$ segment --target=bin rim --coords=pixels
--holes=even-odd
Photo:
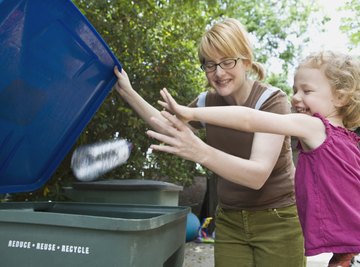
[[[22,224],[29,224],[46,225],[66,227],[77,228],[94,229],[108,231],[144,231],[158,228],[166,224],[181,220],[186,220],[186,216],[190,211],[190,207],[173,206],[146,205],[103,203],[60,202],[5,202],[0,204],[0,222],[6,222]],[[88,215],[89,211],[95,212],[99,213],[99,210],[113,214],[117,211],[132,214],[146,213],[154,216],[147,218],[123,218],[111,216],[99,216],[99,214]]]
[[[103,180],[87,182],[73,182],[73,188],[77,190],[92,190],[115,191],[131,191],[142,190],[146,191],[150,190],[173,191],[182,191],[184,187],[167,182],[147,179],[146,179],[115,179],[111,180]]]

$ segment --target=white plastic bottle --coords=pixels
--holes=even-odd
[[[130,155],[132,147],[131,143],[124,139],[109,140],[111,141],[100,142],[89,145],[85,145],[80,147],[75,150],[72,156],[71,165],[74,174],[78,180],[83,181],[92,181],[96,179],[103,174],[125,163],[128,159]]]

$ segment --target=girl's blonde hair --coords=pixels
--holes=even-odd
[[[339,115],[342,116],[344,126],[349,129],[354,129],[360,126],[360,63],[359,59],[339,52],[327,51],[323,51],[311,54],[304,59],[299,65],[297,69],[304,67],[316,68],[322,70],[330,83],[334,96],[342,100],[343,106],[339,107],[338,110]]]
[[[253,60],[253,55],[252,46],[245,28],[238,20],[229,18],[221,22],[214,24],[202,37],[199,45],[198,54],[201,65],[213,58],[215,54],[219,54],[228,57],[240,58],[244,61],[251,65],[251,70],[258,76],[259,80],[263,80],[265,76],[264,68],[261,64]]]

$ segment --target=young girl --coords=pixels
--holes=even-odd
[[[161,114],[171,122],[166,124],[159,120],[152,119],[166,132],[166,136],[152,131],[147,131],[150,136],[168,145],[152,145],[151,149],[171,153],[186,158],[187,148],[178,146],[182,133],[186,129],[183,122],[198,121],[223,127],[227,127],[242,131],[259,132],[296,136],[299,140],[298,146],[299,152],[297,167],[295,177],[295,187],[297,206],[305,240],[305,256],[311,256],[330,251],[334,254],[330,261],[328,266],[338,266],[349,267],[351,259],[360,252],[360,152],[359,147],[360,137],[350,130],[360,126],[360,66],[359,61],[346,55],[329,51],[311,54],[298,66],[294,79],[294,94],[292,98],[292,105],[297,114],[276,114],[238,106],[191,108],[178,105],[165,89],[160,92],[165,102],[158,101],[163,107],[176,114],[176,118],[165,111]],[[205,150],[200,164],[205,164],[209,159]]]

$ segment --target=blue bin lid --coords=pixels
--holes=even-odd
[[[76,141],[82,131],[93,116],[108,94],[117,80],[112,68],[116,65],[121,69],[120,64],[100,35],[70,0],[16,0],[6,1],[0,0],[0,163],[0,193],[26,192],[38,189],[50,178]]]

